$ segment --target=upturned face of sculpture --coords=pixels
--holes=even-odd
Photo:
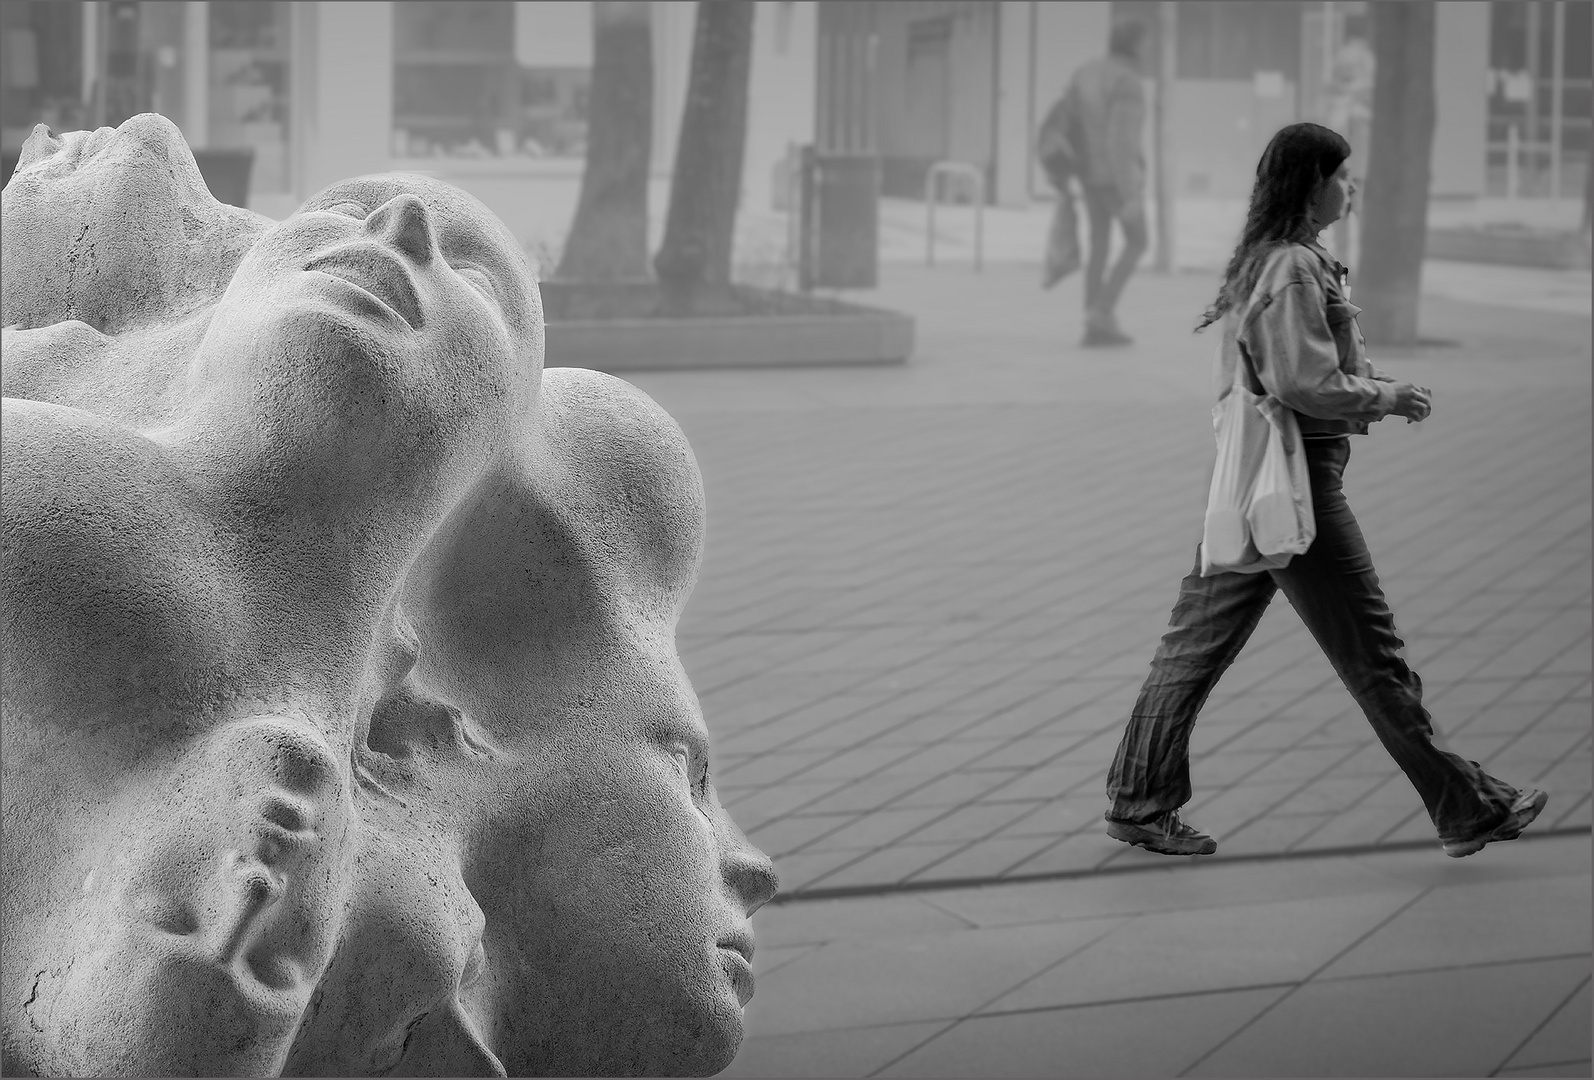
[[[424,515],[450,500],[528,421],[543,353],[540,303],[523,254],[512,236],[485,207],[457,188],[419,175],[389,174],[341,182],[320,193],[287,219],[266,231],[243,260],[212,315],[188,372],[189,397],[209,404],[215,423],[234,425],[245,419],[256,456],[286,463],[285,483],[342,492],[357,484],[399,503],[414,500]]]
[[[141,114],[116,127],[54,135],[41,123],[26,141],[6,192],[6,212],[0,224],[7,264],[0,322],[32,329],[76,318],[107,334],[176,318],[213,303],[243,256],[271,222],[260,215],[217,202],[209,193],[192,155],[175,125],[157,114]]]
[[[510,233],[478,203],[454,187],[421,176],[387,175],[342,182],[320,193],[289,218],[263,234],[239,266],[211,322],[203,349],[212,364],[236,365],[286,351],[311,354],[328,367],[346,363],[370,366],[376,379],[384,369],[428,365],[449,376],[473,361],[476,367],[506,366],[504,358],[519,357],[528,362],[540,337],[540,310],[524,258]]]

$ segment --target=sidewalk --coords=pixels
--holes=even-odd
[[[1589,842],[1585,836],[1505,844],[1464,862],[1393,853],[1223,867],[1197,863],[1092,879],[785,905],[757,915],[757,994],[747,1008],[748,1036],[725,1077],[1590,1076]]]
[[[1215,284],[1210,275],[1143,275],[1130,284],[1123,318],[1139,344],[1121,351],[1080,350],[1078,277],[1042,293],[1034,266],[885,266],[881,289],[850,298],[915,314],[918,352],[905,367],[649,373],[633,378],[683,424],[704,472],[709,520],[703,575],[678,632],[714,740],[716,785],[735,819],[777,862],[783,897],[756,918],[764,982],[749,1017],[752,1040],[734,1068],[779,1075],[853,1075],[886,1065],[947,1028],[902,1070],[987,1075],[1005,1046],[1042,1046],[1010,1028],[1093,1032],[1140,1013],[1105,1002],[1173,992],[1146,1035],[1117,1037],[1137,1054],[1123,1069],[1161,1076],[1189,1067],[1230,1074],[1291,1036],[1266,1033],[1308,1014],[1341,1055],[1312,1053],[1306,1072],[1473,1074],[1440,1055],[1368,1069],[1357,999],[1400,980],[1335,981],[1327,964],[1397,912],[1414,928],[1445,895],[1487,923],[1477,933],[1498,950],[1508,1030],[1486,1027],[1492,967],[1456,976],[1442,1010],[1403,990],[1410,1022],[1492,1032],[1469,1059],[1481,1070],[1551,1061],[1512,1042],[1578,1018],[1587,1062],[1587,1003],[1549,1017],[1589,977],[1587,891],[1590,812],[1590,318],[1581,315],[1434,297],[1424,302],[1424,334],[1460,344],[1379,355],[1382,366],[1435,389],[1436,413],[1424,425],[1381,424],[1357,442],[1346,482],[1437,724],[1454,748],[1511,782],[1553,792],[1532,838],[1457,863],[1442,856],[1420,804],[1287,604],[1277,602],[1205,708],[1194,738],[1192,820],[1220,838],[1219,854],[1185,870],[1101,834],[1105,770],[1197,539],[1211,461],[1209,338],[1188,332]],[[1156,959],[1185,971],[1169,990],[1112,984],[1117,961],[1079,977],[1104,1013],[1076,1008],[1040,1020],[970,1019],[1024,981],[1091,942],[1114,957],[1144,929]],[[1070,918],[1043,933],[923,919],[945,889],[977,884],[981,902],[1016,905],[1018,923]],[[1473,964],[1454,931],[1399,961],[1406,973]],[[1240,922],[1200,898],[1228,881],[1262,907]],[[1160,914],[1129,924],[1117,890],[1161,892]],[[844,933],[855,921],[912,938],[863,947]],[[1196,1059],[1278,999],[1277,1007],[1209,1059]],[[1329,882],[1411,878],[1350,895]],[[1521,860],[1556,883],[1514,885]],[[1065,1066],[1013,1057],[1011,1068],[1054,1074]],[[853,996],[852,982],[880,989],[868,1002]],[[1078,1074],[1101,1073],[1100,1059],[1082,1057]]]

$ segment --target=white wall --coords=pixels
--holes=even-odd
[[[756,5],[753,57],[749,89],[748,127],[743,174],[741,208],[744,212],[767,213],[776,205],[776,174],[791,145],[812,143],[815,131],[815,63],[817,7],[813,0],[785,3],[775,0],[764,0]]]
[[[315,138],[307,147],[303,178],[307,190],[298,193],[302,198],[337,180],[390,168],[393,67],[392,12],[391,4],[329,0],[318,5],[315,58]]]
[[[1109,2],[1060,2],[1056,0],[1043,0],[1035,5],[1035,26],[1034,113],[1025,119],[1029,136],[1033,141],[1034,133],[1049,108],[1064,91],[1075,70],[1086,62],[1107,53],[1111,13]],[[1039,166],[1033,172],[1033,189],[1037,191],[1049,190]],[[1022,102],[1008,104],[1010,108],[1027,111]]]
[[[1487,100],[1485,77],[1488,61],[1490,14],[1488,3],[1475,0],[1463,2],[1441,2],[1436,5],[1435,69],[1437,120],[1431,163],[1432,173],[1431,191],[1437,195],[1481,195],[1485,192]]]
[[[1038,116],[1031,122],[1030,91],[1031,4],[1028,0],[1002,0],[998,17],[997,128],[995,144],[995,196],[998,203],[1007,206],[1024,206],[1030,201],[1029,172]]]

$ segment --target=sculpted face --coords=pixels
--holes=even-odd
[[[535,394],[542,350],[540,303],[523,254],[509,232],[478,201],[448,185],[419,176],[385,175],[335,184],[265,233],[244,259],[212,315],[186,380],[192,397],[210,402],[218,423],[230,425],[247,416],[260,457],[287,462],[296,483],[340,489],[364,476],[375,490],[426,493],[421,502],[431,507],[482,466],[524,422]],[[381,438],[397,442],[396,452],[379,452]]]
[[[507,366],[513,356],[528,360],[540,335],[540,308],[525,259],[510,233],[482,206],[459,189],[419,176],[391,175],[348,181],[328,188],[262,236],[239,267],[213,319],[204,349],[225,358],[271,352],[281,347],[280,338],[310,337],[332,351],[326,362],[346,360],[376,366],[413,366],[424,359],[443,370],[460,367],[471,357],[478,366]]]
[[[257,237],[272,223],[261,215],[217,202],[208,192],[192,155],[175,125],[157,114],[141,114],[115,127],[55,136],[41,123],[23,146],[16,170],[5,190],[5,212],[0,221],[6,265],[0,300],[0,324],[34,328],[77,318],[107,335],[178,318],[214,302]]]
[[[707,738],[693,698],[677,668],[638,657],[620,694],[598,703],[602,715],[577,715],[548,733],[518,812],[481,836],[475,858],[464,866],[473,890],[489,915],[486,945],[489,962],[479,1002],[499,1053],[510,1072],[564,1075],[611,1075],[639,1070],[652,1075],[707,1075],[728,1066],[742,1038],[742,1008],[753,994],[751,914],[774,894],[775,880],[767,858],[750,846],[720,805],[709,776]]]
[[[689,448],[672,420],[635,389],[594,372],[557,368],[546,373],[537,436],[440,531],[413,568],[402,601],[414,628],[393,634],[411,659],[395,666],[395,689],[376,706],[358,765],[363,822],[373,830],[359,860],[403,845],[379,843],[374,834],[449,836],[452,847],[415,880],[461,880],[483,915],[479,960],[473,935],[416,927],[414,934],[451,943],[426,992],[406,992],[405,1004],[338,988],[336,968],[325,996],[352,1003],[370,1018],[352,1023],[329,1014],[308,1029],[292,1059],[301,1070],[351,1029],[374,1034],[320,1068],[352,1073],[384,1057],[395,1023],[425,1024],[419,1003],[447,999],[511,1075],[703,1075],[726,1067],[742,1039],[742,1007],[752,994],[750,916],[776,889],[769,859],[748,844],[716,798],[710,774],[707,729],[674,649],[674,625],[695,576],[701,541],[701,488]],[[360,891],[382,878],[367,872],[357,880],[353,912],[365,911]]]
[[[422,176],[383,175],[334,184],[280,224],[214,203],[171,123],[148,115],[96,133],[36,133],[5,196],[5,345],[7,538],[4,625],[6,831],[3,994],[5,1070],[142,1073],[675,1075],[715,1073],[734,1057],[752,984],[750,915],[775,892],[773,870],[724,813],[709,778],[708,731],[674,647],[674,628],[695,580],[704,527],[700,476],[681,430],[639,390],[592,371],[543,372],[539,295],[516,240],[470,195]]]

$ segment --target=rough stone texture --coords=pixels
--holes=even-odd
[[[335,184],[281,224],[216,204],[170,122],[149,114],[95,133],[34,134],[4,195],[2,594],[4,843],[0,952],[4,1072],[92,1075],[709,1074],[731,1061],[751,987],[749,914],[774,892],[773,870],[723,812],[708,778],[707,729],[675,651],[674,630],[701,559],[703,504],[698,469],[678,426],[644,394],[620,380],[577,368],[542,372],[541,302],[517,244],[488,211],[460,190],[419,176],[385,175]]]

